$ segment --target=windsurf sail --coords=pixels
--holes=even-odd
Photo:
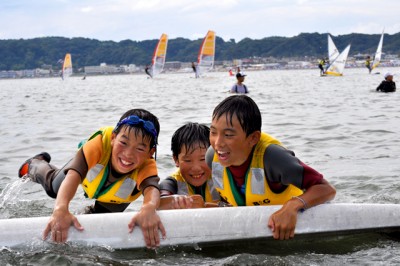
[[[162,34],[158,42],[153,54],[151,70],[151,76],[153,77],[161,73],[163,70],[165,64],[166,56],[168,41],[168,35],[164,34]]]
[[[338,76],[342,76],[345,66],[346,62],[350,49],[351,45],[349,44],[336,58],[330,65],[326,71],[326,74],[329,75]]]
[[[62,71],[61,75],[62,79],[64,79],[72,75],[73,73],[72,62],[71,58],[71,54],[69,53],[68,52],[65,56],[63,63]]]
[[[197,74],[200,75],[212,69],[214,65],[215,53],[215,44],[216,36],[214,31],[208,31],[203,41],[199,51],[197,65]]]
[[[328,35],[328,55],[329,61],[330,63],[334,61],[339,55],[340,54],[333,41],[329,33]]]
[[[383,31],[377,48],[374,59],[372,66],[372,69],[376,68],[380,63],[382,53],[383,41],[384,35],[384,31]]]

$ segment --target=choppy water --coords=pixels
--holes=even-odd
[[[169,145],[172,134],[179,126],[190,121],[210,124],[212,109],[228,95],[227,91],[235,80],[224,73],[211,73],[201,79],[194,79],[191,73],[162,75],[152,80],[143,75],[89,77],[85,80],[71,78],[63,82],[59,79],[0,80],[0,219],[50,215],[54,201],[47,196],[39,185],[18,180],[17,169],[25,159],[41,151],[50,152],[54,165],[61,165],[75,153],[77,143],[100,127],[106,125],[114,125],[125,111],[132,108],[144,108],[154,113],[160,119],[161,129],[157,161],[161,178],[166,177],[174,168]],[[321,172],[338,189],[334,202],[373,203],[400,203],[400,147],[399,143],[400,125],[400,92],[390,94],[376,93],[375,89],[384,75],[368,75],[366,69],[346,69],[343,77],[319,77],[317,70],[273,71],[249,72],[245,82],[250,91],[250,95],[258,104],[263,116],[263,130],[279,139],[302,160]],[[326,265],[357,264],[374,265],[400,264],[400,241],[387,236],[360,235],[344,237],[334,237],[324,240],[308,239],[288,241],[267,241],[263,243],[244,243],[216,248],[208,247],[164,248],[157,251],[147,251],[113,250],[105,247],[85,248],[69,246],[31,247],[25,250],[0,249],[0,264],[42,265],[46,264],[69,265],[204,264],[209,265],[254,264],[289,265],[293,264]],[[77,212],[89,203],[79,192],[71,204],[71,210]],[[380,69],[382,74],[389,71],[399,74],[399,68]],[[140,201],[131,205],[130,210],[136,210],[141,205]]]

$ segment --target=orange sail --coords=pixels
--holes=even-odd
[[[157,75],[163,71],[164,66],[166,58],[167,47],[168,43],[168,35],[164,34],[162,34],[156,47],[153,54],[151,72],[151,76],[153,77]]]
[[[65,56],[62,69],[62,77],[63,79],[68,77],[73,74],[72,61],[70,52],[69,54],[68,52]]]
[[[215,53],[215,45],[216,35],[214,31],[208,31],[208,32],[203,41],[198,55],[197,70],[199,75],[212,69],[214,65]]]

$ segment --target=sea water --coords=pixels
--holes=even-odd
[[[90,76],[83,80],[78,77],[72,77],[63,81],[57,78],[37,79],[0,80],[0,219],[24,217],[50,216],[54,203],[38,184],[20,180],[17,175],[17,171],[23,161],[42,151],[51,153],[53,165],[61,166],[76,153],[77,144],[102,126],[115,125],[122,114],[132,108],[144,108],[155,114],[159,119],[161,127],[157,157],[159,174],[162,179],[175,170],[170,149],[171,136],[176,129],[187,122],[197,122],[210,125],[212,111],[217,104],[230,95],[228,91],[236,79],[225,72],[215,72],[198,79],[191,73],[167,73],[150,80],[144,75]],[[251,96],[260,108],[263,117],[262,130],[277,138],[299,158],[323,174],[337,188],[336,203],[400,203],[400,140],[400,92],[390,93],[378,93],[374,90],[383,79],[383,74],[388,71],[395,73],[394,80],[400,72],[399,68],[381,69],[381,74],[368,74],[367,69],[346,69],[343,77],[319,77],[319,70],[302,70],[248,71],[245,81]],[[65,245],[43,246],[34,244],[23,250],[0,248],[0,265],[19,265],[119,265],[168,264],[221,265],[243,264],[250,265],[264,264],[279,265],[302,264],[322,265],[365,264],[376,265],[400,264],[400,242],[396,238],[366,234],[361,235],[323,239],[308,239],[285,241],[268,241],[261,244],[249,243],[209,248],[194,244],[193,247],[170,247],[157,250],[114,250],[108,247],[77,247]],[[72,212],[76,213],[92,202],[85,199],[80,188],[70,206]],[[141,207],[141,198],[128,208],[134,211]]]

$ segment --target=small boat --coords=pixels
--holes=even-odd
[[[61,76],[63,80],[67,78],[73,74],[72,61],[70,52],[69,54],[68,52],[65,56],[63,63],[62,69]]]
[[[325,73],[327,75],[338,76],[342,76],[345,66],[346,62],[350,49],[351,45],[349,44],[334,60],[333,62],[330,62],[330,64],[327,69]]]
[[[197,76],[201,76],[201,74],[202,74],[209,71],[213,68],[214,64],[215,56],[215,47],[216,35],[214,31],[208,31],[201,45],[198,55],[198,59],[196,68]]]
[[[160,239],[160,246],[216,246],[239,241],[251,241],[272,239],[272,232],[267,226],[270,215],[281,208],[280,205],[268,206],[228,207],[157,211],[166,230],[166,239]],[[391,233],[398,234],[400,230],[400,204],[377,204],[327,203],[306,210],[298,214],[295,232],[295,238],[306,237],[318,240],[325,236],[355,235],[365,233]],[[69,229],[68,243],[76,245],[110,247],[116,249],[136,249],[146,247],[140,227],[136,227],[132,233],[128,233],[128,224],[135,212],[77,215],[78,220],[85,229],[81,232],[72,227]],[[48,242],[41,240],[41,235],[50,217],[37,217],[35,218],[17,218],[0,220],[0,247],[7,247],[11,248],[39,246]]]
[[[159,74],[163,71],[166,59],[167,50],[168,42],[168,35],[166,34],[162,34],[156,46],[153,54],[152,61],[150,76],[153,77],[157,76]]]

